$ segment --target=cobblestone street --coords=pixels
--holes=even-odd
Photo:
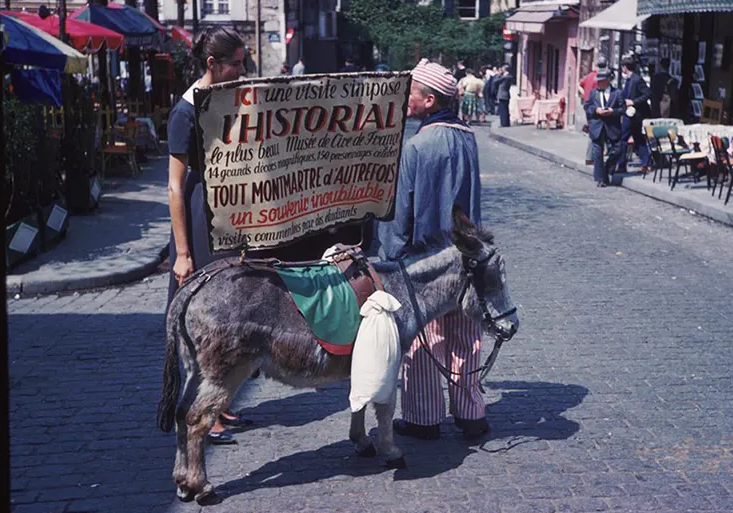
[[[379,460],[356,459],[348,438],[348,383],[321,390],[294,390],[260,377],[243,389],[234,406],[256,421],[252,428],[236,435],[239,445],[210,448],[207,463],[210,479],[224,498],[205,512],[526,513],[621,511],[633,513],[728,512],[733,510],[733,315],[732,230],[621,188],[598,189],[590,178],[493,141],[479,128],[483,176],[483,216],[505,254],[513,300],[520,306],[521,332],[504,348],[487,382],[488,415],[493,435],[481,445],[466,443],[450,419],[442,427],[443,439],[427,443],[396,437],[407,458],[408,470],[386,470]],[[130,286],[78,294],[9,300],[12,509],[14,513],[100,512],[109,513],[188,513],[203,510],[198,505],[178,503],[171,477],[175,436],[156,431],[155,416],[162,375],[167,275],[158,274]],[[370,412],[367,429],[376,424]]]

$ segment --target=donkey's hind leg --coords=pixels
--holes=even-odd
[[[396,405],[396,388],[387,404],[374,404],[378,425],[378,453],[386,457],[388,468],[406,468],[406,465],[403,454],[399,448],[394,444],[393,433],[393,418]]]
[[[186,482],[188,489],[195,493],[195,498],[198,503],[214,495],[214,487],[207,479],[205,464],[205,440],[207,434],[213,426],[217,417],[224,409],[225,405],[229,403],[233,394],[227,387],[222,384],[215,383],[203,377],[197,396],[186,417],[188,438],[187,449],[188,462]]]
[[[365,426],[365,417],[366,405],[360,410],[352,414],[349,435],[350,440],[355,444],[355,449],[358,455],[362,457],[374,457],[377,453],[372,440],[366,433]]]
[[[196,493],[195,500],[200,503],[212,499],[214,495],[214,487],[207,479],[205,463],[204,444],[207,434],[213,426],[216,419],[229,404],[245,378],[251,375],[253,368],[250,361],[229,373],[225,378],[217,382],[206,377],[202,377],[197,396],[187,415],[188,433],[188,456],[187,481],[188,487]]]
[[[187,484],[188,454],[188,428],[186,420],[190,408],[195,398],[199,385],[199,380],[198,369],[193,369],[184,363],[186,374],[186,380],[184,386],[182,395],[178,403],[175,414],[176,424],[176,440],[177,448],[173,474],[173,478],[177,488],[177,495],[181,500],[186,501],[192,500],[194,491],[189,488]]]

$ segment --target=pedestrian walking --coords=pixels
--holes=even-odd
[[[293,66],[292,71],[292,75],[295,76],[304,75],[306,70],[305,65],[303,61],[303,57],[299,58],[297,63]]]
[[[606,187],[609,183],[609,173],[615,166],[620,157],[619,148],[624,146],[619,144],[622,129],[621,122],[626,107],[622,93],[610,85],[610,73],[607,69],[603,68],[597,71],[597,87],[591,91],[585,103],[584,108],[589,125],[589,136],[592,143],[594,163],[594,179],[599,187]],[[604,163],[604,148],[608,155],[608,160]]]
[[[172,231],[169,251],[171,264],[168,297],[168,305],[181,283],[197,269],[202,267],[217,258],[209,250],[205,204],[199,164],[199,145],[197,139],[193,91],[197,88],[237,79],[245,73],[245,44],[240,35],[231,28],[220,26],[213,26],[197,33],[193,42],[193,54],[200,62],[205,71],[204,75],[189,88],[171,112],[168,123],[169,165],[169,196]],[[208,436],[210,442],[216,444],[235,443],[232,433],[225,425],[237,427],[248,425],[252,422],[228,410],[217,419]]]
[[[442,66],[423,59],[412,72],[413,81],[408,102],[408,114],[422,121],[417,133],[404,145],[400,164],[394,221],[379,224],[380,256],[386,259],[399,259],[413,245],[452,228],[452,207],[457,203],[476,224],[480,223],[480,182],[477,143],[471,129],[457,117],[451,103],[456,94],[457,84],[450,71]],[[485,404],[479,388],[478,373],[471,373],[479,368],[482,327],[457,310],[425,326],[427,346],[434,356],[451,370],[462,375],[456,380],[460,387],[449,383],[450,411],[467,438],[476,438],[490,430],[485,415]],[[394,429],[398,434],[424,439],[437,439],[440,435],[440,424],[446,415],[441,375],[423,345],[416,339],[403,360],[402,405],[403,418],[394,420]]]
[[[479,112],[478,104],[481,99],[484,84],[483,81],[476,77],[473,69],[467,67],[465,76],[458,84],[458,91],[461,98],[461,107],[462,119],[469,126],[474,116]]]
[[[509,71],[509,66],[506,64],[500,68],[500,76],[497,80],[495,85],[496,89],[496,96],[498,104],[498,113],[500,117],[500,125],[503,127],[509,127],[510,125],[509,104],[510,100],[510,89],[514,82],[514,78]]]
[[[605,57],[599,56],[596,68],[592,69],[587,75],[580,80],[578,87],[578,91],[582,98],[583,104],[587,102],[591,92],[597,87],[597,74],[599,70],[607,68],[607,63]],[[591,166],[594,162],[593,151],[593,145],[592,140],[589,140],[586,151],[586,164]],[[586,126],[589,126],[590,120],[586,117]]]
[[[489,69],[488,75],[489,73],[488,79],[485,84],[483,91],[483,95],[488,115],[495,115],[496,111],[496,86],[495,88],[496,81],[499,77],[498,71],[495,65]]]
[[[622,71],[625,81],[623,92],[627,109],[622,121],[621,143],[626,145],[629,138],[633,138],[633,147],[640,160],[642,173],[648,172],[649,166],[649,152],[643,130],[643,120],[649,117],[651,113],[649,103],[651,92],[644,79],[636,73],[637,62],[633,56],[627,56],[622,59]],[[618,167],[619,172],[627,172],[628,150],[622,151]]]
[[[463,61],[459,60],[456,64],[456,69],[454,75],[456,82],[460,82],[460,80],[464,78],[466,75],[467,68],[465,66]]]
[[[340,74],[341,73],[349,73],[358,72],[359,68],[354,64],[353,59],[349,57],[345,59],[345,63],[344,66],[339,69]]]

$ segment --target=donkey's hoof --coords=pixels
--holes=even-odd
[[[372,458],[377,456],[377,451],[373,443],[369,443],[366,447],[362,448],[356,448],[356,452],[359,457],[366,458]]]
[[[195,499],[198,504],[202,506],[212,505],[217,504],[221,502],[221,498],[216,494],[214,486],[210,483],[206,483],[200,493],[196,494]]]
[[[387,460],[386,464],[388,469],[406,469],[407,467],[406,462],[404,456],[395,459]]]
[[[194,493],[187,486],[179,485],[177,488],[176,494],[179,499],[184,502],[188,502],[192,501],[194,497]]]

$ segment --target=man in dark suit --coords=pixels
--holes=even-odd
[[[509,71],[509,66],[506,64],[500,68],[500,75],[495,82],[496,92],[496,96],[498,104],[498,113],[500,117],[500,125],[503,127],[510,127],[509,103],[510,99],[510,89],[514,82],[514,78]]]
[[[622,132],[621,137],[622,145],[628,141],[629,137],[633,137],[634,152],[639,156],[643,172],[647,172],[649,165],[649,152],[643,130],[643,120],[649,117],[651,113],[649,102],[651,95],[650,89],[643,78],[636,73],[636,62],[634,56],[627,56],[622,59],[622,73],[626,80],[624,87],[624,96],[627,112],[622,121]],[[619,163],[619,172],[626,172],[627,164],[627,151],[623,151]]]
[[[598,187],[606,187],[609,183],[609,171],[615,167],[617,161],[620,157],[621,148],[625,148],[625,144],[619,144],[622,134],[622,124],[621,119],[624,115],[625,103],[621,92],[610,86],[610,72],[606,69],[599,69],[597,76],[597,87],[592,90],[584,106],[589,126],[589,135],[593,145],[594,167],[594,177]],[[608,160],[604,164],[604,146],[608,151]]]

